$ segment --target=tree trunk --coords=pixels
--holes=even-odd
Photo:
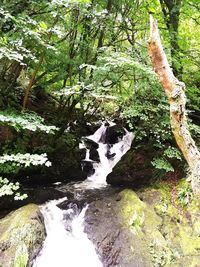
[[[41,66],[43,62],[44,58],[44,52],[40,57],[39,61],[35,69],[32,74],[31,79],[30,79],[27,87],[24,94],[23,102],[23,106],[22,111],[24,111],[27,105],[28,100],[30,91],[35,81],[37,73],[38,73],[39,69]]]
[[[161,84],[163,87],[168,99],[170,106],[170,114],[171,124],[172,130],[176,140],[178,146],[182,152],[190,168],[191,172],[191,176],[192,186],[194,193],[200,197],[200,153],[197,148],[194,141],[191,136],[188,128],[185,104],[186,104],[185,88],[185,84],[177,79],[174,75],[170,67],[165,53],[162,46],[161,42],[158,28],[156,20],[153,19],[152,15],[150,15],[150,37],[148,45],[148,49],[152,64]]]

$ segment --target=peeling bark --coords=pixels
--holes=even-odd
[[[191,176],[192,186],[194,193],[200,197],[200,153],[197,148],[194,141],[191,136],[189,130],[187,122],[187,115],[185,106],[186,102],[185,89],[185,84],[177,79],[174,75],[170,67],[165,53],[162,46],[161,42],[158,28],[156,20],[150,14],[150,37],[148,45],[148,50],[152,63],[152,64],[160,82],[161,83],[166,94],[170,105],[170,113],[171,127],[176,141],[179,148],[182,152],[190,168],[191,172]]]

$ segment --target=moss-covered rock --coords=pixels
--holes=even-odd
[[[136,192],[130,189],[123,190],[119,193],[91,203],[86,214],[86,232],[96,246],[98,252],[102,259],[104,266],[143,267],[195,267],[200,266],[200,212],[199,203],[190,192],[189,184],[185,181],[181,180],[177,185],[173,184],[173,186],[163,182],[159,184],[141,189]]]
[[[144,221],[138,217],[138,223],[135,219],[135,226],[131,229],[129,226],[129,219],[133,217],[132,209],[123,199],[119,200],[120,196],[118,195],[113,195],[111,196],[107,196],[100,200],[95,201],[90,204],[89,208],[86,212],[85,226],[85,230],[88,236],[92,241],[95,245],[102,262],[103,262],[103,266],[112,266],[135,267],[149,267],[153,266],[151,258],[151,254],[145,249],[146,245],[144,241],[139,237],[138,233],[140,233],[140,228]],[[125,221],[120,213],[120,207],[124,209],[123,213],[125,217]],[[129,198],[129,196],[131,204],[134,197],[133,195],[125,195]],[[138,207],[138,213],[142,210]],[[125,206],[122,206],[124,202]]]
[[[43,222],[43,218],[41,214],[37,205],[33,204],[29,204],[11,213],[4,218],[0,220],[0,267],[24,267],[28,266],[28,264],[34,257],[38,252],[45,237],[45,228]]]
[[[184,201],[180,201],[179,193],[189,188],[187,182],[180,181],[180,182],[176,187],[176,197],[172,196],[172,189],[163,182],[158,185],[150,188],[144,189],[136,194],[131,190],[126,190],[121,193],[121,215],[125,224],[129,227],[134,236],[137,236],[138,242],[143,242],[145,252],[151,254],[153,266],[181,266],[186,267],[191,266],[198,266],[200,263],[200,214],[199,201],[193,197],[188,200],[187,204],[183,205]],[[188,192],[185,192],[186,197]]]
[[[137,194],[131,190],[125,190],[121,192],[121,199],[119,207],[121,216],[123,220],[123,224],[128,228],[133,240],[135,245],[136,238],[138,246],[133,250],[136,255],[135,256],[148,258],[149,262],[148,266],[164,266],[170,263],[173,257],[173,253],[171,249],[167,245],[166,241],[160,230],[162,223],[162,219],[148,203],[141,201]],[[146,266],[145,264],[140,266]]]

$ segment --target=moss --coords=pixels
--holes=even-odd
[[[186,267],[198,267],[200,262],[200,257],[192,256],[184,256],[186,257],[182,257],[172,266],[175,267],[181,267],[179,266],[183,267],[181,266]]]
[[[171,250],[167,247],[166,242],[159,230],[160,226],[161,226],[162,220],[156,213],[152,207],[148,204],[140,200],[137,194],[130,190],[124,190],[121,194],[120,209],[124,224],[128,227],[133,236],[133,242],[137,237],[137,244],[139,244],[137,249],[143,253],[143,257],[150,258],[152,266],[159,266],[155,265],[159,258],[163,261],[168,261],[165,259],[171,259]],[[157,251],[156,255],[153,251]],[[162,255],[165,255],[164,260]]]
[[[152,254],[154,266],[158,266],[158,267],[162,266],[166,266],[170,265],[176,256],[175,255],[173,251],[169,248],[165,246],[160,247],[160,245],[154,242],[152,242],[149,247],[150,251],[151,255]]]
[[[124,219],[125,224],[130,226],[134,226],[134,221],[138,221],[138,222],[143,229],[144,230],[148,230],[148,229],[147,225],[149,224],[153,226],[156,229],[161,222],[161,220],[156,214],[153,209],[150,208],[148,204],[145,203],[139,199],[138,195],[131,190],[123,190],[121,194],[121,214]]]
[[[43,223],[41,220],[41,215],[38,206],[33,204],[29,204],[11,213],[0,221],[0,249],[1,253],[0,260],[4,263],[4,267],[10,266],[17,267],[22,267],[27,266],[28,261],[32,259],[38,251],[45,237],[45,231]]]
[[[141,243],[143,247],[139,247],[145,257],[150,255],[153,266],[178,266],[198,266],[200,262],[200,214],[199,201],[195,197],[191,197],[187,205],[181,206],[179,202],[171,199],[171,188],[163,182],[151,187],[141,190],[137,194],[131,190],[125,190],[121,192],[120,213],[125,227],[127,227],[132,235],[133,240],[137,239],[137,243]],[[188,188],[188,182],[184,180],[181,180],[177,185],[177,193]],[[181,260],[184,258],[185,262]]]
[[[26,267],[28,265],[29,255],[27,248],[25,244],[22,245],[18,248],[16,252],[14,261],[13,266],[14,267]]]

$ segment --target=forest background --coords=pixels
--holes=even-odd
[[[155,177],[163,178],[170,174],[184,170],[181,175],[188,173],[181,154],[177,148],[171,132],[169,118],[169,109],[165,95],[152,69],[147,50],[147,43],[149,35],[149,13],[153,13],[158,22],[162,38],[163,45],[175,75],[186,84],[187,107],[191,132],[198,146],[200,146],[200,88],[200,4],[198,0],[134,0],[103,0],[67,1],[63,0],[41,1],[20,0],[16,1],[3,0],[0,9],[0,126],[0,197],[13,196],[16,201],[26,197],[19,185],[29,183],[38,184],[56,181],[57,177],[66,176],[65,165],[72,169],[77,169],[77,163],[72,160],[75,156],[79,162],[78,146],[82,136],[89,134],[95,129],[94,125],[103,120],[113,120],[135,133],[135,139],[132,148],[136,154],[148,147],[148,154]]]

